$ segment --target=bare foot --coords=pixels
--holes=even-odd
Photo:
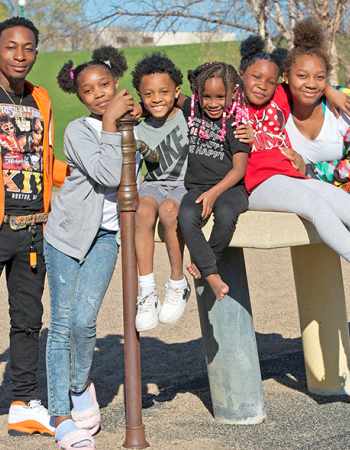
[[[192,263],[187,266],[187,270],[194,279],[199,279],[201,278],[201,274],[199,270],[195,264],[193,263]]]
[[[212,274],[207,277],[206,278],[215,295],[216,300],[222,300],[227,293],[228,295],[229,289],[229,288],[227,284],[223,281],[219,274]]]

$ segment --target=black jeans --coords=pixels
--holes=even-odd
[[[217,264],[229,244],[233,234],[239,214],[247,210],[248,206],[248,197],[244,187],[240,185],[231,188],[224,192],[216,201],[213,208],[214,219],[214,223],[208,243],[202,231],[203,222],[201,217],[202,209],[202,203],[196,204],[195,201],[204,190],[190,190],[184,197],[181,204],[179,214],[179,222],[184,240],[189,250],[192,260],[197,266],[203,277],[207,277],[208,275],[218,273]]]
[[[39,349],[39,334],[41,329],[43,308],[41,300],[44,287],[45,267],[43,256],[43,239],[42,226],[37,224],[34,242],[38,255],[37,270],[31,270],[29,263],[29,250],[32,238],[32,234],[28,228],[14,232],[7,224],[3,224],[0,229],[0,274],[5,266],[8,292],[9,296],[10,330],[10,361],[11,377],[13,388],[13,399],[26,401],[39,398],[37,376]]]

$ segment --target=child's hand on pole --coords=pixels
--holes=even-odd
[[[134,103],[134,106],[130,114],[136,120],[140,119],[141,118],[143,114],[143,110],[141,105],[138,103]]]
[[[115,95],[109,104],[103,116],[103,120],[117,121],[119,119],[127,113],[132,111],[134,107],[134,102],[133,97],[129,94],[127,90],[123,89]]]

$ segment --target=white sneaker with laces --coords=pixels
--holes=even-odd
[[[136,319],[135,323],[137,331],[141,332],[150,330],[156,327],[159,322],[158,318],[159,310],[159,299],[157,293],[153,291],[145,296],[138,296],[137,301],[137,310]]]
[[[52,436],[54,435],[55,429],[50,423],[50,416],[46,408],[42,405],[40,400],[32,400],[27,403],[22,401],[13,401],[11,404],[8,416],[8,433],[14,436],[39,433],[40,434],[46,434]]]
[[[165,286],[165,298],[164,302],[161,307],[159,315],[159,322],[166,324],[175,323],[184,313],[191,290],[191,289],[186,277],[187,286],[182,289],[174,289],[168,281]]]

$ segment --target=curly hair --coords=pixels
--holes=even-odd
[[[258,35],[251,35],[241,43],[240,50],[241,57],[240,68],[240,72],[243,73],[254,63],[259,60],[264,60],[272,62],[277,66],[280,75],[282,74],[284,66],[284,62],[287,56],[287,50],[282,48],[277,48],[271,53],[265,51],[265,43],[263,39]]]
[[[182,84],[183,76],[181,72],[169,58],[165,54],[159,53],[154,53],[145,57],[137,63],[132,73],[132,81],[133,85],[137,91],[139,91],[139,87],[143,76],[158,73],[167,73],[174,82],[176,86],[180,86]]]
[[[226,107],[232,102],[232,94],[235,86],[240,84],[240,78],[236,70],[232,65],[216,61],[202,64],[195,69],[188,71],[188,80],[189,80],[192,92],[197,95],[200,102],[203,94],[205,83],[210,78],[218,77],[222,79],[225,86],[226,96]]]
[[[327,76],[332,69],[330,59],[326,46],[326,41],[325,36],[322,30],[321,24],[312,18],[308,18],[297,23],[294,29],[294,48],[289,52],[285,62],[285,70],[288,74],[297,57],[307,55],[317,56],[324,62]]]
[[[24,27],[28,29],[33,32],[35,40],[35,45],[38,46],[39,40],[39,32],[33,22],[23,17],[15,16],[0,22],[0,35],[4,30],[15,27],[19,26]]]
[[[105,46],[93,51],[91,60],[85,63],[83,63],[75,67],[72,59],[65,63],[58,73],[57,78],[58,83],[62,90],[68,93],[77,93],[78,89],[78,81],[80,73],[87,68],[91,66],[100,65],[107,69],[111,73],[114,78],[120,78],[127,69],[127,62],[122,52],[115,48],[110,46]]]

